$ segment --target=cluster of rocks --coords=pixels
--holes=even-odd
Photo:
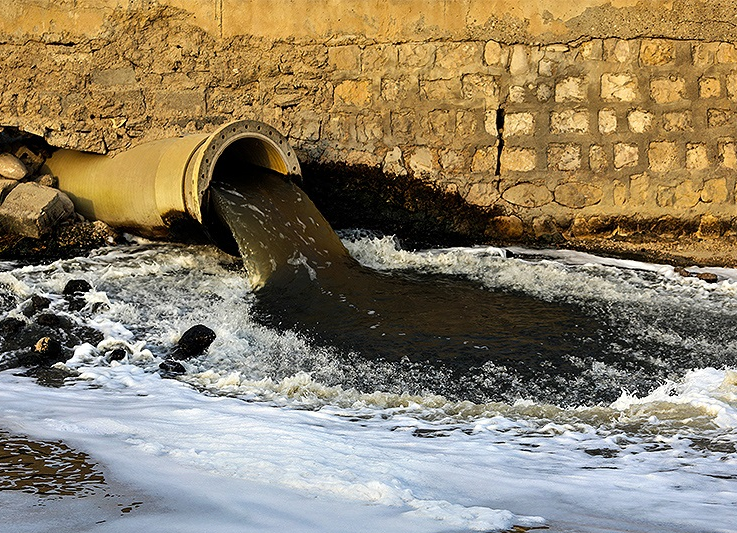
[[[61,295],[61,303],[54,303],[46,296],[35,294],[15,307],[20,313],[14,313],[0,320],[0,370],[19,367],[28,368],[28,374],[37,378],[45,385],[62,385],[64,379],[76,373],[64,367],[55,364],[68,360],[73,354],[75,348],[84,342],[97,347],[105,337],[100,331],[82,324],[73,317],[78,312],[98,313],[101,304],[89,304],[85,295],[94,289],[85,279],[71,279],[65,286]],[[160,364],[159,368],[163,376],[175,376],[186,372],[181,362],[203,354],[216,338],[215,331],[199,323],[185,331]],[[108,362],[121,361],[131,354],[125,346],[112,344],[101,353]]]
[[[53,149],[38,139],[9,128],[0,128],[0,256],[8,257],[61,256],[67,250],[73,253],[86,248],[96,247],[115,242],[119,239],[118,233],[102,222],[89,222],[75,212],[74,204],[66,194],[58,189],[58,179],[46,171],[44,164]]]

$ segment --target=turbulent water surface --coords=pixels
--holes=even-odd
[[[254,228],[272,207],[250,200],[248,191],[221,187],[221,211],[255,215],[243,240],[244,263],[213,248],[141,243],[99,251],[89,257],[28,266],[0,262],[0,291],[3,315],[23,319],[24,302],[36,293],[50,298],[52,312],[102,332],[104,341],[79,345],[64,366],[80,372],[60,388],[44,388],[11,371],[0,372],[0,429],[40,439],[61,439],[101,462],[111,477],[144,495],[138,508],[121,516],[105,515],[93,504],[75,503],[91,523],[67,521],[68,530],[130,531],[153,526],[159,531],[343,531],[348,522],[352,531],[493,531],[520,526],[572,532],[637,531],[733,532],[737,515],[737,271],[720,269],[715,285],[676,274],[672,267],[599,258],[577,253],[482,247],[404,251],[394,238],[357,231],[344,233],[322,248],[301,231],[321,221],[287,209],[296,233]],[[212,327],[218,336],[206,354],[185,362],[186,372],[179,380],[161,379],[157,367],[184,330],[198,322]],[[52,501],[34,522],[25,515],[31,497],[0,490],[0,517],[42,530],[59,517]],[[61,293],[67,280],[85,278],[95,287],[76,311]],[[279,251],[273,240],[304,243]],[[126,352],[119,362],[108,357],[118,347]]]

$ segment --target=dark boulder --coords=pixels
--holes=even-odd
[[[92,285],[87,281],[83,279],[73,279],[68,281],[63,290],[63,294],[66,296],[75,295],[79,295],[88,292],[92,290]]]
[[[51,302],[48,298],[38,295],[33,295],[30,299],[24,302],[21,310],[23,314],[27,317],[31,317],[37,313],[44,310],[49,308]]]
[[[206,326],[198,324],[188,329],[180,338],[174,351],[171,356],[173,359],[182,360],[197,356],[205,352],[216,338],[215,332]]]
[[[159,367],[164,375],[179,375],[184,373],[187,371],[184,367],[180,362],[175,360],[168,359],[160,363]]]

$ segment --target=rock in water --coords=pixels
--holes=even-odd
[[[68,281],[63,290],[63,295],[68,296],[78,296],[84,293],[91,291],[93,287],[87,280],[81,279],[73,279]]]
[[[70,199],[61,191],[33,183],[21,183],[8,194],[0,208],[0,223],[7,232],[37,239],[48,233],[61,222],[69,218],[74,212],[74,206]]]
[[[204,353],[215,339],[216,335],[214,331],[206,326],[202,325],[196,325],[185,331],[179,340],[172,356],[172,358],[181,360],[190,358]]]
[[[27,362],[31,362],[37,365],[48,365],[48,366],[65,359],[62,346],[56,339],[47,336],[39,339],[34,346],[31,354]]]
[[[23,180],[28,174],[28,170],[25,164],[17,157],[9,153],[0,153],[0,176],[14,180]]]

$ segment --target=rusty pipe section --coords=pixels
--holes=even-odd
[[[297,158],[285,137],[272,127],[257,121],[244,120],[227,124],[210,134],[198,134],[144,143],[114,156],[87,153],[71,150],[57,150],[46,163],[47,170],[58,178],[58,187],[70,197],[79,213],[91,220],[101,220],[113,226],[146,236],[157,237],[170,237],[172,224],[185,218],[202,223],[207,206],[206,199],[207,188],[219,169],[246,168],[251,165],[267,168],[286,176],[301,177],[301,170]]]

